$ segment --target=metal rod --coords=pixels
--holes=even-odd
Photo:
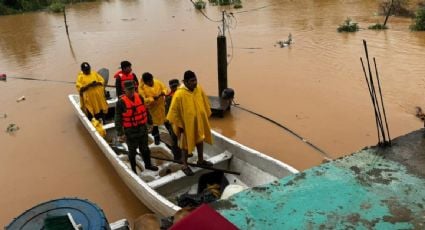
[[[373,58],[376,74],[376,75],[378,86],[379,91],[381,100],[381,105],[383,110],[383,114],[384,116],[385,122],[388,138],[389,145],[391,145],[391,140],[389,132],[388,124],[386,116],[386,113],[384,105],[382,93],[380,83],[378,71],[376,62],[375,58]]]
[[[368,80],[366,71],[364,65],[363,60],[360,56],[360,59],[362,66],[365,78],[368,88],[374,109],[375,117],[376,126],[377,130],[378,138],[378,143],[382,142],[381,141],[380,136],[379,125],[378,121],[376,108],[375,108],[373,99],[372,90],[371,91],[369,80]]]
[[[375,114],[377,115],[378,119],[379,126],[383,139],[384,144],[386,141],[384,133],[381,115],[378,101],[376,95],[375,88],[373,80],[373,77],[370,65],[366,40],[363,40],[366,56],[368,67],[369,77],[372,95],[373,95],[373,104],[376,111]]]

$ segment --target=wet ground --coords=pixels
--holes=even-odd
[[[0,225],[4,224],[24,210],[44,200],[65,196],[76,196],[90,199],[104,208],[109,219],[114,220],[124,217],[131,219],[148,211],[132,194],[121,181],[73,113],[66,96],[75,92],[74,82],[81,62],[89,61],[95,69],[105,67],[115,72],[121,60],[128,59],[133,63],[133,69],[138,76],[147,71],[166,83],[171,78],[181,79],[184,71],[190,68],[198,74],[199,82],[209,95],[217,95],[216,40],[219,23],[210,21],[192,7],[190,1],[167,0],[121,1],[114,0],[72,5],[66,10],[70,34],[66,36],[62,15],[40,12],[0,17],[0,73],[8,73],[8,82],[0,82],[0,128],[5,131],[10,123],[20,127],[13,135],[0,131],[0,179],[2,183],[0,206],[9,208],[0,210]],[[425,107],[425,69],[422,63],[425,57],[425,33],[409,31],[410,19],[390,17],[388,31],[372,31],[364,29],[352,34],[337,34],[336,29],[349,15],[363,28],[382,20],[383,16],[376,16],[377,6],[372,1],[283,1],[248,1],[241,10],[232,10],[235,16],[228,18],[230,32],[227,36],[229,60],[228,74],[229,86],[235,89],[236,95],[235,101],[242,106],[286,126],[310,142],[324,150],[330,158],[340,157],[377,142],[373,112],[359,59],[363,55],[362,39],[367,39],[370,56],[376,57],[380,74],[391,136],[396,137],[424,126],[414,115],[415,106]],[[324,156],[278,126],[238,108],[234,108],[222,119],[212,118],[213,129],[240,142],[285,162],[300,170],[320,164]],[[206,13],[210,19],[220,20],[222,7],[207,6]],[[285,48],[275,46],[277,40],[286,39],[291,32],[295,44]],[[13,79],[13,77],[25,77],[55,81],[34,81]],[[23,95],[27,100],[15,102]]]

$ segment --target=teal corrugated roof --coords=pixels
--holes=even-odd
[[[282,179],[261,187],[252,188],[234,196],[230,200],[217,202],[213,205],[221,214],[241,229],[425,229],[425,143],[424,130],[420,130],[405,136],[395,139],[392,147],[374,147],[365,149],[351,155]]]

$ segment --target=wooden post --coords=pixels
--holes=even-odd
[[[218,97],[221,98],[222,91],[226,88],[227,88],[227,56],[226,37],[224,36],[218,36],[217,39],[217,51],[218,71]]]
[[[218,97],[221,98],[222,91],[226,88],[227,88],[227,49],[225,33],[225,11],[223,11],[222,14],[222,23],[223,21],[222,35],[217,36],[217,53],[218,73]]]

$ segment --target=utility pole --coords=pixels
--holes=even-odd
[[[211,104],[211,108],[212,114],[223,118],[225,111],[230,110],[231,104],[233,97],[234,93],[232,89],[228,89],[227,86],[227,49],[225,33],[226,24],[225,19],[225,11],[222,12],[222,28],[221,33],[218,34],[217,39],[217,57],[218,79],[218,96],[208,96]],[[226,89],[228,93],[223,93]]]

